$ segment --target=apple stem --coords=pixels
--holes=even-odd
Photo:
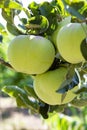
[[[9,63],[5,61],[1,58],[0,59],[0,64],[2,64],[8,67],[13,69],[13,68]]]

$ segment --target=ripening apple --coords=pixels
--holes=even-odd
[[[10,64],[11,64],[16,71],[29,74],[39,74],[43,73],[48,70],[52,63],[53,63],[55,55],[55,50],[53,44],[47,39],[41,36],[27,35],[22,35],[15,37],[11,42],[8,47],[7,53],[8,57],[8,60]]]
[[[86,24],[83,24],[83,25],[79,23],[70,23],[66,25],[61,28],[58,34],[57,39],[57,47],[60,54],[67,62],[74,64],[79,63],[85,61],[84,57],[82,55],[80,48],[80,46],[82,42],[86,37],[86,35],[84,29],[86,29]]]
[[[67,69],[63,67],[61,67],[55,70],[51,70],[39,75],[36,75],[34,78],[34,88],[35,92],[40,99],[46,103],[52,105],[58,105],[68,103],[76,97],[75,93],[73,92],[79,88],[77,86],[67,92],[67,94],[64,100],[62,102],[62,94],[55,91],[58,90],[65,79],[66,79]]]

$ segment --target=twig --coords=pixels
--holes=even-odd
[[[83,20],[79,20],[79,19],[77,20],[81,23],[85,22],[86,24],[87,22],[87,18]]]
[[[40,25],[34,24],[28,24],[30,25],[26,24],[25,27],[28,29],[40,29],[42,27]]]
[[[9,63],[5,61],[1,58],[0,59],[0,64],[2,64],[8,67],[13,68]]]

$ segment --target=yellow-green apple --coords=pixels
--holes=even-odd
[[[16,37],[11,41],[11,42],[8,47],[7,53],[8,57],[8,60],[10,64],[11,64],[16,71],[29,74],[39,74],[43,73],[49,69],[49,68],[52,64],[54,60],[55,54],[55,50],[53,44],[50,42],[51,41],[41,36],[27,35],[20,35]]]
[[[86,35],[84,29],[86,28],[86,24],[74,23],[70,23],[66,25],[61,28],[58,34],[57,39],[57,47],[60,54],[66,61],[70,63],[75,64],[85,61],[84,57],[82,55],[80,48],[82,42],[86,37]]]
[[[62,100],[62,94],[55,91],[58,90],[63,82],[64,80],[65,82],[67,71],[67,69],[63,67],[60,67],[60,68],[53,70],[48,71],[42,74],[36,75],[36,77],[34,77],[34,88],[35,92],[40,99],[46,103],[52,105],[57,105],[64,104],[68,103],[76,97],[76,94],[73,92],[79,88],[76,86],[72,89],[68,91],[66,96],[65,97],[63,101]]]

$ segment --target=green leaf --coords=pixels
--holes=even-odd
[[[48,20],[49,22],[49,27],[47,31],[45,32],[49,35],[51,35],[57,26],[58,20],[58,12],[57,8],[50,3],[48,2],[44,2],[40,4],[39,8],[41,15],[45,16]]]
[[[6,93],[10,96],[13,97],[17,97],[18,93],[19,94],[26,97],[26,92],[22,89],[16,86],[5,86],[7,87],[3,87],[2,90],[2,91]]]
[[[31,11],[31,16],[36,16],[40,15],[45,17],[45,19],[46,17],[49,23],[49,27],[48,28],[44,33],[46,34],[47,32],[47,35],[51,35],[57,26],[58,20],[60,20],[60,16],[63,6],[62,8],[63,4],[60,4],[63,2],[58,2],[54,1],[56,2],[42,2],[39,4],[35,3],[37,2],[32,2],[31,5],[30,3],[28,7]],[[55,3],[57,4],[54,4]]]
[[[57,9],[58,14],[62,15],[66,15],[65,14],[64,6],[62,1],[54,0],[52,0],[51,3],[53,6],[54,8],[55,6],[56,11]]]
[[[84,16],[79,13],[76,9],[72,7],[68,4],[64,1],[66,0],[62,0],[63,3],[65,7],[66,11],[67,11],[72,15],[76,17],[81,20],[84,20],[86,18]]]
[[[37,3],[33,1],[33,2],[30,3],[28,7],[29,10],[31,10],[33,16],[41,14],[40,13],[39,8],[39,4],[37,4]]]
[[[42,4],[41,2],[39,9],[42,15],[46,17],[50,17],[48,16],[54,13],[54,9],[52,5],[48,2],[43,2]]]
[[[83,8],[85,4],[85,2],[84,1],[80,1],[74,2],[76,1],[72,1],[70,5],[72,7],[76,10],[79,11],[77,10],[81,10],[81,8]]]
[[[49,106],[48,104],[42,104],[41,102],[40,106],[39,111],[43,118],[46,119],[48,118],[48,114]]]
[[[60,87],[56,92],[61,93],[63,94],[69,90],[70,90],[79,84],[80,80],[80,77],[76,69],[73,75],[72,75],[62,83]],[[65,96],[65,95],[64,94],[64,96]],[[63,99],[64,99],[64,98],[63,97]],[[62,100],[62,99],[61,98],[61,100]]]
[[[38,112],[39,107],[38,103],[34,100],[34,101],[29,99],[27,93],[24,91],[25,90],[16,86],[5,86],[7,87],[3,87],[2,90],[2,91],[6,93],[10,96],[15,97],[17,101],[17,104],[23,106],[23,104],[25,104],[24,107],[26,104],[26,107],[31,109],[32,110],[36,112]],[[18,98],[17,99],[17,97],[18,97]]]
[[[34,34],[40,34],[44,32],[48,29],[49,25],[49,23],[46,17],[45,17],[41,15],[36,15],[38,16],[31,17],[26,25],[26,27],[29,33]]]
[[[7,25],[7,30],[12,34],[16,36],[22,34],[24,34],[16,28],[15,25],[7,22],[6,27]]]
[[[80,107],[87,106],[87,99],[79,99],[75,98],[74,100],[69,103],[72,104],[74,106],[79,108]]]
[[[0,22],[0,32],[5,29],[5,28]]]
[[[28,107],[25,102],[19,94],[16,98],[16,102],[18,107],[22,107],[27,108]]]
[[[4,1],[6,0],[0,0],[0,8],[3,8],[4,6]]]
[[[10,23],[13,23],[14,11],[9,9],[10,8],[6,9],[2,9],[2,15],[5,20]]]
[[[75,94],[79,94],[83,92],[87,92],[87,87],[81,86],[81,88],[76,91]]]
[[[38,112],[36,111],[38,110],[35,105],[37,105],[35,102],[35,104],[31,101],[27,98],[29,97],[26,97],[26,99],[21,95],[19,94],[16,98],[17,106],[19,107],[23,107],[28,108],[34,111],[34,112]]]
[[[27,97],[29,96],[22,96],[22,94],[20,98],[23,100],[23,103],[24,101],[27,107],[28,108],[32,110],[37,113],[39,108],[38,102],[37,101],[32,99],[32,100]]]
[[[64,104],[62,105],[50,105],[49,108],[49,112],[51,112],[51,113],[55,111],[56,112],[63,112],[65,107],[67,106]]]
[[[18,2],[12,1],[10,0],[9,5],[8,7],[12,9],[22,10],[23,9],[21,5],[22,4],[16,3]]]
[[[27,24],[27,19],[25,18],[19,18],[19,16],[14,16],[14,24],[17,30],[18,30],[22,33],[25,34],[26,33],[26,29],[25,25]]]
[[[4,8],[2,9],[2,15],[3,17],[6,21],[7,22],[7,28],[10,33],[12,33],[13,35],[19,35],[19,34],[22,34],[22,32],[16,28],[15,24],[14,24],[14,16],[15,16],[15,13],[16,13],[15,10],[9,8]],[[7,4],[10,4],[8,3],[8,0],[6,2],[7,2]],[[10,1],[9,1],[10,2]],[[12,3],[12,2],[11,2]],[[5,3],[6,4],[6,3]],[[14,4],[15,5],[15,4]],[[19,4],[20,5],[20,4]],[[6,5],[7,6],[7,5]]]
[[[19,3],[12,0],[2,0],[2,3],[0,3],[0,8],[6,8],[13,9],[22,10],[23,9],[21,4],[19,4]],[[1,1],[0,0],[0,2],[1,2]]]
[[[86,61],[87,59],[87,39],[84,39],[81,44],[80,47],[82,54]]]
[[[87,15],[87,3],[84,8],[81,10],[81,13],[86,19]]]
[[[28,85],[30,86],[25,86],[24,89],[28,94],[28,95],[37,99],[38,99],[38,98],[34,90],[32,85]]]

